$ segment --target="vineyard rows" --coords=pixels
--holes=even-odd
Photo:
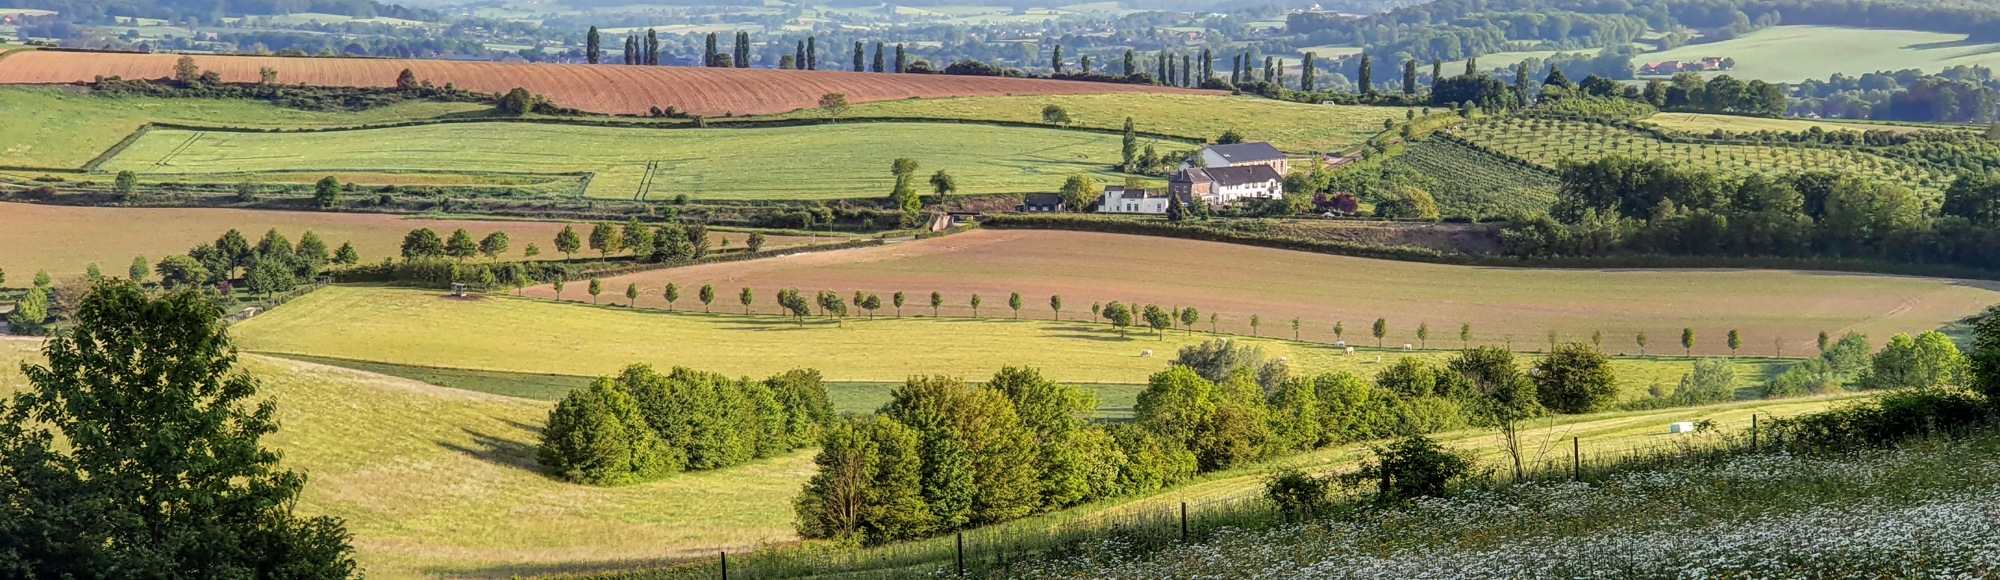
[[[1391,169],[1408,169],[1392,173],[1406,175],[1413,174],[1433,178],[1422,187],[1433,195],[1442,215],[1475,217],[1500,216],[1546,210],[1554,200],[1561,181],[1548,173],[1447,140],[1430,139],[1409,144],[1403,153],[1387,161]]]

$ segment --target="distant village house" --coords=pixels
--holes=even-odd
[[[1269,144],[1260,142],[1207,146],[1169,179],[1169,192],[1186,200],[1200,200],[1212,206],[1231,204],[1245,198],[1278,199],[1283,197],[1282,175],[1290,171],[1290,158]]]
[[[1023,213],[1060,213],[1068,210],[1062,196],[1055,194],[1030,194],[1025,197],[1024,203],[1016,209]]]
[[[1107,187],[1097,210],[1101,213],[1113,213],[1163,215],[1167,213],[1171,197],[1177,195],[1166,191],[1152,191],[1144,189],[1128,189],[1121,187]],[[1182,194],[1181,200],[1184,205],[1190,203],[1190,199]]]
[[[1671,75],[1683,72],[1699,72],[1724,71],[1732,69],[1734,65],[1733,59],[1720,57],[1705,57],[1699,60],[1689,61],[1676,61],[1648,62],[1641,66],[1638,74],[1647,75]]]

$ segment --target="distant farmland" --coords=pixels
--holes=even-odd
[[[1092,302],[1140,301],[1219,314],[1221,331],[1251,334],[1250,317],[1261,317],[1260,335],[1292,337],[1291,318],[1302,319],[1301,337],[1331,342],[1334,322],[1341,322],[1347,342],[1374,345],[1368,329],[1377,317],[1388,319],[1386,344],[1421,343],[1414,331],[1427,323],[1432,348],[1457,346],[1460,324],[1471,323],[1474,344],[1513,344],[1516,349],[1543,349],[1552,330],[1566,340],[1587,340],[1595,331],[1605,332],[1604,349],[1614,353],[1637,353],[1636,333],[1648,333],[1650,354],[1680,354],[1679,330],[1692,326],[1699,336],[1695,354],[1727,354],[1724,337],[1731,328],[1743,333],[1743,354],[1777,355],[1775,340],[1782,339],[1786,356],[1810,353],[1818,332],[1862,331],[1879,345],[1893,333],[1931,331],[2000,300],[1999,283],[1888,276],[1757,270],[1565,270],[1470,267],[1373,260],[1184,240],[1093,233],[983,230],[938,239],[857,250],[653,271],[604,280],[619,293],[630,283],[645,291],[639,306],[666,307],[657,289],[672,281],[683,289],[681,308],[696,307],[692,289],[714,283],[725,309],[733,307],[738,289],[748,285],[765,297],[763,311],[771,312],[769,297],[782,288],[878,293],[886,304],[896,290],[909,293],[908,313],[929,315],[928,296],[933,290],[944,294],[946,316],[969,316],[969,296],[981,294],[983,317],[1009,317],[1008,294],[1023,293],[1023,317],[1050,318],[1049,295],[1065,296],[1065,319],[1088,318]],[[589,300],[573,283],[565,299]],[[529,293],[552,298],[553,292],[544,286]]]
[[[991,77],[754,69],[510,63],[356,58],[306,58],[194,55],[197,66],[218,73],[225,82],[258,82],[262,67],[277,70],[279,82],[329,86],[389,87],[404,68],[437,85],[452,84],[464,89],[498,94],[520,86],[557,104],[596,113],[644,115],[653,107],[670,107],[707,116],[771,114],[816,107],[821,95],[840,92],[852,103],[918,98],[1047,94],[1152,93],[1221,94],[1217,91],[1200,91],[1140,85]],[[144,79],[168,78],[181,55],[32,51],[0,59],[0,84],[51,84],[85,82],[99,76]]]
[[[105,172],[132,170],[142,179],[231,182],[261,174],[286,173],[308,182],[323,174],[400,174],[412,181],[428,174],[440,180],[521,172],[594,172],[587,194],[592,197],[622,199],[639,198],[648,171],[653,175],[645,199],[671,199],[684,194],[693,199],[825,199],[887,196],[893,188],[892,161],[903,156],[918,160],[925,177],[942,168],[957,177],[960,195],[1054,191],[1070,173],[1097,173],[1105,180],[1120,154],[1119,135],[1055,129],[919,123],[852,123],[770,128],[653,129],[574,126],[531,123],[482,123],[419,126],[318,133],[248,133],[152,130],[102,167]]]
[[[398,255],[402,237],[412,229],[429,227],[448,237],[453,229],[465,228],[477,238],[495,231],[508,232],[512,246],[506,256],[518,260],[529,243],[540,245],[543,259],[562,257],[554,248],[553,237],[564,225],[554,222],[453,220],[425,219],[386,214],[373,214],[178,208],[99,208],[0,203],[0,267],[7,275],[6,287],[26,287],[36,271],[46,270],[58,279],[81,277],[88,262],[96,261],[107,275],[123,276],[133,257],[142,255],[155,262],[168,255],[183,254],[195,245],[210,242],[230,228],[238,229],[253,241],[273,227],[295,243],[306,230],[315,231],[332,249],[351,240],[364,261],[375,262]],[[808,240],[789,236],[768,236],[767,245],[775,247]],[[732,238],[732,246],[740,246],[747,234],[717,232],[712,236]]]

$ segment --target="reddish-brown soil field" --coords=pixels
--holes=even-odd
[[[1123,301],[1197,307],[1204,315],[1198,329],[1208,330],[1207,313],[1218,313],[1222,331],[1251,334],[1250,317],[1261,316],[1260,335],[1292,338],[1291,319],[1301,318],[1303,339],[1332,341],[1334,322],[1342,322],[1346,342],[1373,345],[1370,327],[1377,317],[1388,320],[1385,344],[1420,343],[1414,332],[1423,323],[1440,347],[1457,347],[1461,323],[1472,324],[1472,343],[1539,348],[1553,329],[1565,340],[1588,340],[1593,332],[1603,331],[1605,351],[1636,354],[1635,335],[1648,334],[1650,355],[1679,352],[1680,329],[1692,326],[1699,338],[1695,353],[1729,354],[1724,338],[1731,328],[1742,331],[1742,354],[1780,354],[1795,356],[1812,352],[1817,332],[1861,331],[1879,345],[1894,334],[1936,329],[2000,300],[2000,283],[1877,275],[1771,270],[1604,270],[1470,267],[1363,259],[1208,242],[1097,233],[981,230],[930,240],[869,248],[644,272],[605,280],[605,287],[620,289],[633,282],[646,291],[638,306],[665,308],[659,289],[670,281],[682,287],[681,308],[701,308],[694,296],[702,284],[715,284],[724,312],[735,307],[739,287],[756,288],[766,314],[778,289],[833,290],[845,298],[857,290],[879,294],[886,307],[895,291],[908,293],[904,314],[930,316],[929,293],[942,292],[945,316],[970,316],[969,296],[982,295],[981,317],[1010,317],[1008,293],[1023,294],[1022,317],[1050,318],[1049,295],[1065,297],[1064,319],[1089,318],[1092,302]],[[543,286],[528,293],[553,298],[551,289]],[[589,299],[572,288],[563,298]]]
[[[36,272],[45,270],[58,279],[83,277],[87,263],[95,261],[107,275],[124,276],[134,256],[144,256],[154,263],[167,255],[184,254],[193,246],[214,240],[228,229],[238,229],[253,242],[274,227],[295,244],[306,230],[314,231],[332,248],[351,241],[364,261],[375,262],[398,255],[403,236],[413,229],[428,227],[448,237],[454,229],[465,228],[477,239],[497,230],[507,232],[511,241],[507,258],[520,259],[528,244],[537,244],[543,252],[538,259],[561,259],[552,239],[565,224],[554,222],[419,219],[387,214],[276,211],[199,208],[102,208],[0,203],[0,268],[7,278],[0,286],[27,287]],[[812,238],[770,235],[765,244],[773,248],[812,242]],[[731,248],[741,248],[748,233],[711,231],[711,240],[729,239]],[[590,224],[574,224],[581,233],[587,235]],[[597,256],[587,251],[578,257]]]
[[[774,114],[815,107],[821,95],[841,93],[852,103],[920,98],[1146,92],[1223,93],[1137,85],[988,77],[752,69],[475,62],[432,60],[218,56],[193,56],[198,67],[219,73],[225,82],[257,82],[262,68],[276,69],[280,83],[328,86],[391,87],[401,70],[408,68],[421,80],[495,94],[521,86],[562,106],[604,114],[645,114],[653,107],[678,109],[706,116]],[[181,55],[30,51],[0,59],[0,84],[54,84],[92,81],[97,76],[145,79],[168,78]]]

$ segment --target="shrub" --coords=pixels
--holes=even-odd
[[[1952,387],[1890,391],[1872,399],[1821,412],[1773,420],[1771,425],[1772,439],[1802,449],[1888,445],[1914,437],[1959,431],[1994,420],[1994,413],[1986,397],[1970,390]]]
[[[1315,476],[1296,468],[1288,467],[1271,473],[1265,480],[1265,494],[1288,519],[1296,517],[1311,517],[1327,504],[1334,481],[1330,478]]]
[[[599,378],[590,388],[572,391],[551,411],[537,456],[543,466],[568,481],[598,485],[619,485],[653,478],[680,470],[684,465],[684,456],[677,455],[660,441],[656,433],[645,423],[631,397],[621,390],[610,377]]]
[[[1591,412],[1612,401],[1617,395],[1608,357],[1593,347],[1580,343],[1566,343],[1558,346],[1547,356],[1538,361],[1533,368],[1532,379],[1536,384],[1537,396],[1546,407],[1560,413],[1574,414]]]
[[[1462,453],[1448,450],[1421,434],[1406,438],[1387,447],[1373,447],[1373,457],[1363,461],[1359,469],[1346,477],[1349,483],[1358,485],[1373,482],[1377,501],[1385,503],[1403,502],[1422,497],[1443,497],[1447,492],[1448,484],[1470,475],[1473,464],[1472,459]]]

